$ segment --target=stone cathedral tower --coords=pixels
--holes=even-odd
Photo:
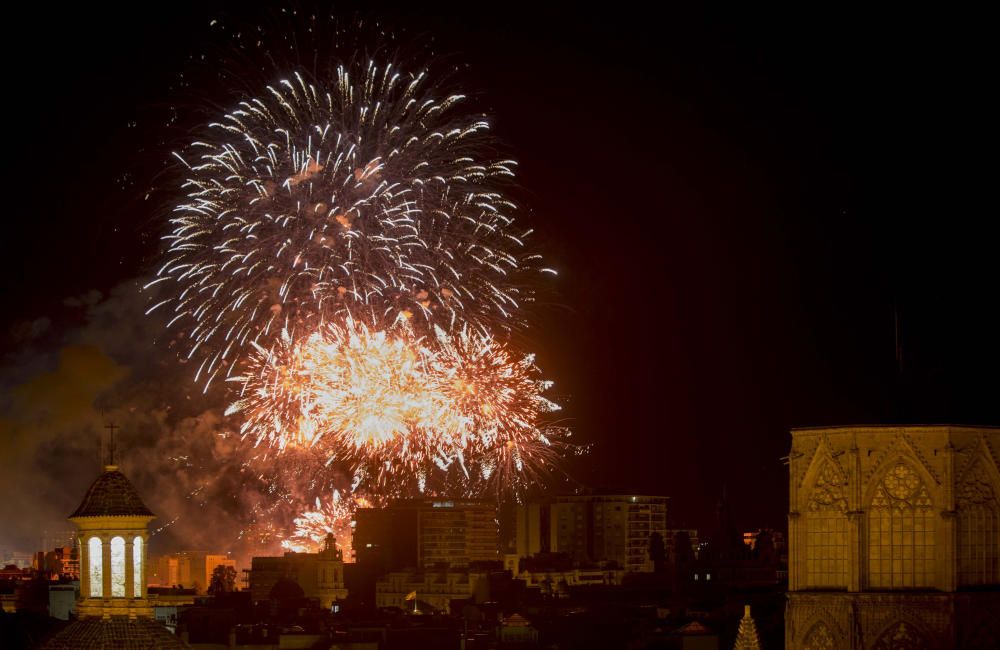
[[[793,430],[790,458],[789,589],[786,617],[786,647],[800,649],[889,650],[1000,647],[1000,475],[996,454],[1000,447],[1000,428],[949,426],[865,426]]]

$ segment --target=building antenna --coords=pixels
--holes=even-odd
[[[897,365],[897,369],[900,376],[903,374],[903,355],[901,329],[901,317],[898,302],[894,300],[894,323],[895,345],[895,357]]]

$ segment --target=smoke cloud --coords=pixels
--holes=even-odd
[[[101,469],[108,424],[115,424],[118,463],[156,515],[151,550],[155,553],[186,549],[232,552],[239,557],[276,551],[296,514],[313,505],[317,487],[315,474],[301,487],[302,473],[288,471],[285,459],[276,464],[266,453],[239,440],[237,423],[223,418],[226,386],[216,385],[206,392],[193,379],[194,369],[176,356],[176,332],[167,331],[161,319],[143,314],[149,303],[138,279],[118,285],[105,296],[95,291],[63,301],[68,313],[41,317],[14,325],[7,338],[13,348],[0,365],[0,491],[9,497],[0,501],[0,548],[36,551],[43,533],[73,528],[66,520]]]

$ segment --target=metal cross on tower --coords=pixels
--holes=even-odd
[[[115,445],[115,430],[121,428],[113,423],[108,423],[104,428],[109,430],[109,465],[115,465],[116,461],[115,454],[116,450]]]

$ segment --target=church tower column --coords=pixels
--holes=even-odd
[[[801,578],[800,573],[801,566],[800,551],[802,545],[799,541],[800,536],[799,531],[799,527],[801,519],[800,513],[796,511],[788,512],[789,550],[790,548],[788,567],[789,590],[794,591],[798,589]]]
[[[140,565],[138,568],[140,580],[139,585],[139,592],[135,594],[135,598],[145,598],[148,581],[148,539],[145,533],[140,536],[141,542]]]
[[[80,594],[81,598],[88,598],[90,594],[89,557],[89,552],[88,545],[85,538],[82,535],[78,537],[78,544],[80,583]]]
[[[134,578],[135,574],[134,559],[134,546],[133,537],[130,533],[125,539],[125,598],[132,599],[135,597],[134,592]]]
[[[111,598],[111,591],[112,587],[111,576],[111,547],[109,535],[101,535],[102,545],[102,569],[103,591],[103,598],[106,600]]]

